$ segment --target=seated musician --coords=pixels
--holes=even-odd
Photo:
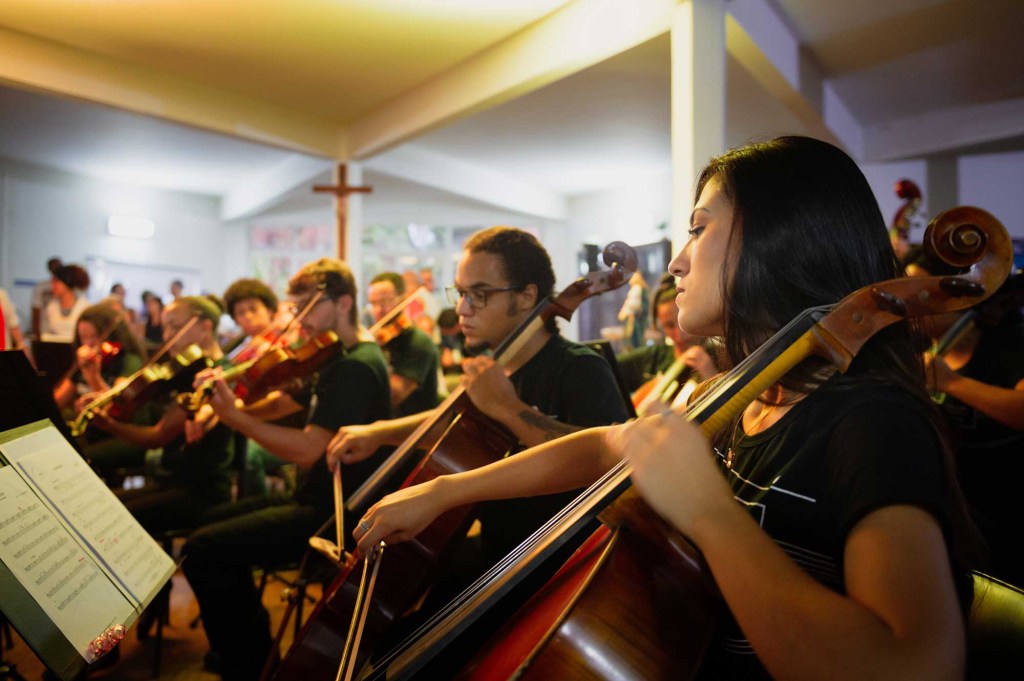
[[[186,443],[184,428],[187,417],[187,412],[166,396],[168,403],[159,421],[150,426],[124,422],[110,417],[101,409],[91,421],[97,427],[120,439],[151,450],[160,450],[157,473],[153,481],[142,488],[116,491],[126,506],[146,529],[153,533],[177,529],[194,527],[209,508],[230,499],[231,481],[230,430],[220,425],[198,443]],[[188,296],[177,299],[164,309],[162,323],[165,342],[175,341],[167,350],[167,357],[172,358],[194,345],[198,346],[204,356],[216,363],[224,358],[216,339],[216,328],[223,309],[209,297]]]
[[[246,359],[264,349],[265,344],[274,339],[270,337],[278,307],[278,299],[272,289],[262,281],[255,279],[239,279],[231,284],[226,290],[223,296],[227,313],[238,326],[241,331],[240,335],[225,343],[223,347],[226,356],[233,361]],[[245,356],[235,356],[245,350]]]
[[[55,401],[63,409],[68,409],[73,403],[75,413],[79,412],[97,397],[122,383],[143,367],[145,356],[145,350],[129,328],[124,317],[114,308],[104,303],[85,308],[77,321],[74,341],[76,362],[76,371],[60,382],[54,390]],[[119,438],[106,436],[102,431],[91,430],[86,433],[82,451],[84,456],[100,476],[111,482],[119,469],[140,468],[144,465],[146,448]],[[160,413],[156,405],[144,405],[131,417],[131,422],[137,424],[151,424],[157,421]]]
[[[1002,289],[976,309],[963,314],[971,316],[971,320],[941,354],[926,354],[927,376],[940,410],[951,427],[960,482],[975,519],[991,551],[983,571],[1018,586],[1024,586],[1024,560],[1019,549],[1018,508],[1019,482],[1024,476],[1024,326],[1020,309],[1022,291],[1019,273],[1008,280]],[[907,258],[907,272],[913,276],[947,275],[952,273],[940,263],[935,263],[919,249],[912,249]],[[962,315],[951,313],[929,317],[923,327],[936,343]]]
[[[297,309],[309,309],[299,322],[302,337],[312,340],[332,330],[340,340],[336,357],[320,369],[311,394],[294,398],[307,403],[307,417],[303,428],[288,427],[268,422],[290,412],[296,404],[290,396],[277,391],[261,401],[240,408],[224,381],[217,381],[209,402],[219,419],[277,456],[303,468],[297,490],[289,499],[274,496],[252,498],[213,509],[205,518],[207,524],[191,535],[184,547],[184,571],[199,603],[203,624],[225,679],[257,680],[271,646],[268,614],[261,604],[252,577],[252,566],[288,563],[302,559],[308,540],[334,512],[332,481],[322,455],[335,430],[346,425],[371,423],[390,414],[388,375],[383,353],[357,321],[356,285],[348,266],[340,260],[325,258],[305,265],[290,279],[288,292]],[[345,493],[352,493],[379,463],[369,460],[347,470],[342,482]]]
[[[223,297],[227,313],[241,330],[240,335],[223,345],[224,354],[234,364],[256,358],[278,341],[284,326],[274,322],[278,312],[278,297],[268,285],[257,279],[242,278],[234,282],[226,289]],[[244,489],[246,494],[266,494],[266,473],[276,474],[280,472],[283,461],[252,440],[247,440],[247,447]],[[286,424],[292,421],[283,420]]]
[[[84,309],[78,319],[73,343],[75,347],[76,370],[57,384],[54,389],[54,398],[60,408],[65,409],[86,396],[105,392],[143,367],[145,352],[117,310],[107,304],[97,304]],[[89,401],[87,396],[83,405]]]
[[[419,413],[437,406],[438,396],[439,353],[430,336],[413,323],[403,327],[382,328],[381,338],[385,340],[382,346],[386,355],[390,369],[391,401],[396,416],[406,416]],[[383,272],[372,278],[368,291],[368,300],[375,322],[379,322],[399,304],[406,293],[405,282],[400,274],[393,272]]]
[[[626,389],[632,393],[651,381],[657,381],[661,374],[669,369],[678,358],[684,357],[685,366],[692,369],[698,380],[705,380],[717,374],[718,370],[712,355],[713,349],[710,342],[683,332],[676,322],[678,310],[675,301],[674,280],[669,280],[669,285],[656,293],[655,307],[657,324],[669,342],[643,347],[620,354],[617,358]]]
[[[971,583],[963,551],[970,530],[908,325],[895,324],[869,340],[844,374],[812,356],[752,402],[714,444],[685,418],[653,416],[620,426],[584,431],[485,466],[388,495],[367,513],[355,530],[361,552],[413,536],[441,511],[473,501],[553,492],[590,483],[623,458],[631,464],[633,484],[652,508],[700,549],[727,608],[698,678],[963,679],[965,668],[965,616],[971,600]],[[723,337],[734,366],[806,308],[833,303],[862,286],[901,275],[876,200],[855,162],[835,147],[809,138],[787,137],[734,150],[712,160],[700,174],[688,241],[669,267],[678,280],[679,323],[689,334]],[[686,612],[667,612],[664,622],[687,617]]]
[[[620,422],[626,419],[626,410],[607,361],[588,348],[561,337],[553,319],[526,343],[518,366],[510,375],[489,356],[478,356],[465,361],[463,383],[472,402],[481,412],[508,428],[523,445],[532,446],[584,427]],[[447,290],[459,315],[467,347],[496,349],[527,319],[538,303],[552,295],[555,279],[549,256],[537,239],[525,231],[507,227],[494,227],[474,234],[466,242],[456,270],[455,285]],[[481,525],[479,555],[461,560],[462,579],[470,578],[496,562],[560,508],[572,495],[559,495],[544,499],[518,500],[484,505],[480,513]],[[425,412],[413,416],[356,427],[342,427],[330,445],[328,463],[343,463],[343,470],[373,454],[381,445],[398,445],[433,414]]]

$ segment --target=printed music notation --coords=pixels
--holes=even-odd
[[[26,434],[14,441],[0,444],[0,451],[39,493],[40,497],[94,553],[102,570],[118,585],[132,604],[137,607],[160,587],[174,568],[173,561],[131,515],[111,491],[55,429],[49,428]]]
[[[22,608],[40,608],[78,654],[88,662],[110,650],[118,640],[116,633],[123,631],[166,582],[175,569],[174,562],[133,517],[50,422],[43,421],[0,434],[0,548],[1,578],[7,572],[24,591],[18,599]]]
[[[0,559],[8,568],[73,646],[84,654],[89,649],[98,632],[124,621],[134,608],[119,590],[108,580],[95,562],[40,500],[11,466],[0,467]],[[97,628],[97,622],[106,623]]]

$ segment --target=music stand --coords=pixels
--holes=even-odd
[[[32,344],[32,351],[38,371],[45,385],[51,390],[57,387],[56,383],[62,378],[72,365],[75,360],[75,354],[72,343],[34,340]]]

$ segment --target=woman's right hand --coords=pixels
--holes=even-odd
[[[334,436],[328,445],[326,456],[327,465],[332,470],[339,464],[349,464],[361,461],[369,457],[381,446],[386,443],[384,428],[376,423],[367,425],[353,425],[342,427]]]
[[[382,541],[388,544],[403,542],[413,538],[429,525],[433,520],[447,509],[444,503],[444,496],[440,489],[441,477],[428,482],[399,490],[385,497],[366,512],[352,533],[356,540],[359,556],[366,556]]]

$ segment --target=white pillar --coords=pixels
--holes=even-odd
[[[685,241],[693,202],[693,194],[698,173],[709,158],[723,152],[725,143],[726,52],[724,0],[681,0],[675,10],[671,27],[672,86],[672,154],[673,176],[671,238],[676,249]]]
[[[362,233],[364,228],[363,215],[363,207],[364,193],[354,192],[348,196],[346,240],[345,249],[346,261],[353,273],[358,288],[362,278]],[[363,185],[363,164],[359,162],[349,161],[346,163],[347,185],[355,187]],[[366,291],[359,290],[360,299],[365,299]]]

